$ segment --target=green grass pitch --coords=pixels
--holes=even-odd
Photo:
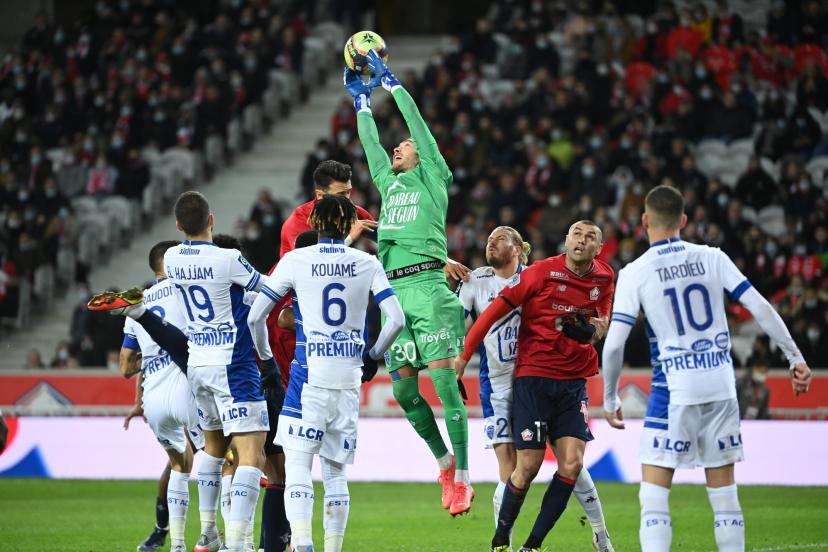
[[[29,480],[0,480],[0,551],[47,551],[61,552],[132,551],[153,527],[155,482]],[[351,483],[352,504],[344,549],[350,551],[479,551],[487,551],[493,528],[492,502],[493,485],[476,485],[476,500],[470,514],[453,520],[439,505],[439,486],[424,484]],[[739,491],[746,518],[747,551],[828,551],[828,488],[744,487]],[[703,486],[676,486],[671,495],[674,533],[672,550],[705,552],[716,550],[712,529],[712,515]],[[638,485],[599,483],[598,488],[617,552],[638,550]],[[592,551],[588,526],[581,525],[582,510],[574,498],[545,543],[548,551]],[[516,546],[527,536],[545,487],[539,483],[532,487],[514,532]],[[187,543],[191,548],[198,535],[197,486],[189,486],[193,503],[188,516]],[[322,552],[321,503],[316,500],[314,536],[317,550]],[[316,483],[317,497],[322,495],[321,484]]]

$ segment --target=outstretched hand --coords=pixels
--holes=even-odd
[[[394,86],[399,86],[400,82],[388,68],[385,64],[380,56],[372,48],[367,55],[368,60],[367,64],[373,74],[373,78],[369,82],[373,83],[376,79],[377,83],[373,85],[381,84],[386,90],[391,91]]]

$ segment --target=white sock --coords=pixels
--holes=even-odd
[[[123,314],[135,320],[141,317],[147,310],[145,304],[143,302],[139,303],[139,304],[124,308],[124,312]]]
[[[744,519],[738,497],[737,484],[724,487],[714,488],[707,487],[707,491],[714,515],[714,534],[720,552],[743,552],[745,548]]]
[[[169,533],[171,541],[171,547],[178,545],[185,546],[185,526],[189,501],[189,473],[183,473],[173,470],[171,470],[167,493],[167,499],[169,514]]]
[[[669,508],[669,489],[645,482],[641,482],[639,496],[641,511],[641,518],[639,535],[642,552],[669,552],[672,538],[672,529]]]
[[[291,545],[295,548],[299,546],[312,546],[312,519],[314,498],[313,483],[311,476],[311,469],[313,461],[313,454],[304,452],[285,449],[285,506],[286,516],[291,526]]]
[[[497,527],[498,521],[499,512],[502,502],[506,486],[505,482],[500,481],[497,485],[493,497],[494,515],[495,527]]]
[[[591,476],[586,468],[582,468],[577,479],[574,489],[574,493],[581,505],[596,537],[599,545],[603,545],[609,540],[601,504],[598,494]]]
[[[447,453],[441,457],[437,458],[437,462],[440,470],[444,470],[450,468],[452,463],[453,457],[451,453]]]
[[[455,471],[455,482],[460,482],[468,484],[470,482],[469,475],[469,470],[457,469]]]
[[[228,526],[230,518],[230,511],[231,499],[230,497],[233,474],[222,476],[221,483],[220,506],[223,523],[225,528]]]
[[[220,489],[221,475],[224,458],[214,457],[204,452],[200,461],[197,480],[198,484],[199,509],[201,525],[201,533],[210,536],[217,536],[216,519]]]
[[[230,522],[226,528],[225,537],[227,548],[234,551],[242,548],[246,531],[255,510],[259,493],[259,483],[262,473],[258,468],[251,466],[239,466],[236,470],[232,480],[231,492]]]
[[[325,490],[323,526],[325,531],[325,539],[324,552],[341,552],[349,513],[350,497],[345,472],[345,465],[320,457],[323,480]]]

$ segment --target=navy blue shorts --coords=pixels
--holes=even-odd
[[[514,387],[512,427],[516,449],[545,449],[547,441],[551,443],[561,437],[573,437],[590,442],[593,438],[588,426],[588,399],[585,379],[567,380],[556,380],[540,377],[528,376],[514,379]]]

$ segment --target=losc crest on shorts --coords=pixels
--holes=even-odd
[[[715,468],[743,461],[743,447],[739,424],[739,412],[736,398],[697,405],[670,405],[668,390],[653,387],[640,443],[640,463],[670,468]]]

